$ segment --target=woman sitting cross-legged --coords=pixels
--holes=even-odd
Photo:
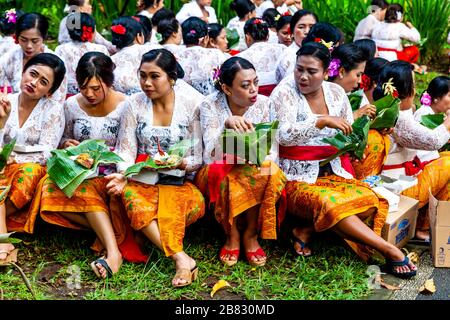
[[[175,169],[185,170],[187,175],[200,168],[202,161],[202,141],[198,107],[203,96],[190,86],[176,84],[178,77],[182,77],[182,71],[179,67],[173,54],[165,49],[156,49],[150,51],[143,56],[139,71],[142,92],[129,97],[122,118],[117,147],[118,153],[125,161],[117,167],[122,172],[138,160],[156,156],[160,151],[168,152],[170,147],[181,140],[192,139],[195,144]],[[184,180],[181,185],[163,184],[152,185],[128,180],[122,175],[110,183],[109,190],[114,194],[122,195],[122,199],[133,229],[142,231],[145,236],[176,263],[176,273],[171,283],[175,287],[187,286],[197,277],[198,269],[195,260],[183,250],[183,241],[186,227],[193,223],[203,216],[205,211],[204,199],[201,193],[191,182]]]
[[[258,94],[258,78],[254,66],[247,60],[237,57],[233,57],[222,63],[216,84],[217,91],[206,98],[200,106],[200,116],[205,147],[204,154],[204,162],[208,165],[198,172],[196,179],[196,184],[205,196],[209,197],[209,202],[214,204],[214,214],[216,219],[224,228],[227,239],[220,252],[220,259],[224,264],[231,266],[237,263],[242,244],[248,263],[254,266],[263,266],[266,262],[266,255],[257,240],[259,235],[264,239],[277,239],[277,221],[276,204],[281,195],[286,180],[282,171],[271,161],[272,155],[269,155],[260,167],[254,164],[239,162],[232,158],[227,157],[225,163],[221,161],[227,150],[223,150],[220,144],[222,132],[226,129],[234,130],[240,133],[253,132],[255,124],[269,121],[269,99]]]
[[[126,96],[111,89],[114,79],[114,65],[110,57],[101,52],[90,52],[82,56],[76,69],[76,78],[81,93],[67,99],[64,110],[66,121],[66,125],[60,147],[65,148],[78,145],[83,141],[89,139],[100,139],[105,141],[106,145],[113,149],[116,145],[121,114]],[[43,187],[40,211],[42,219],[49,223],[68,228],[79,230],[93,230],[99,238],[93,246],[94,251],[106,250],[106,255],[94,262],[91,266],[98,277],[105,278],[112,275],[118,271],[122,263],[122,256],[118,247],[114,231],[121,235],[120,220],[116,221],[115,231],[111,222],[110,207],[110,200],[106,186],[114,175],[108,175],[114,172],[112,168],[104,167],[104,175],[83,181],[70,199],[50,179],[46,180]]]
[[[57,148],[64,129],[64,114],[63,107],[58,103],[49,97],[56,92],[64,79],[65,69],[63,61],[54,54],[42,53],[34,56],[24,65],[20,85],[20,93],[9,95],[2,93],[0,99],[0,145],[11,142],[16,138],[16,145],[27,146],[39,145],[39,151],[32,153],[12,153],[0,179],[0,185],[10,187],[9,192],[0,200],[0,233],[6,233],[6,230],[33,233],[35,221],[39,206],[39,201],[33,201],[35,194],[40,196],[41,179],[45,174],[45,164],[50,155],[49,151]],[[8,254],[14,249],[13,245],[0,243],[0,261],[6,259]]]
[[[295,71],[293,75],[285,79],[279,84],[270,97],[272,119],[280,121],[279,139],[280,147],[280,166],[287,176],[288,182],[286,186],[287,200],[287,212],[308,222],[292,230],[292,237],[296,254],[302,256],[309,256],[312,252],[308,245],[313,232],[321,232],[327,230],[333,230],[345,240],[360,257],[366,260],[377,250],[387,259],[388,271],[400,277],[410,277],[416,274],[416,268],[398,248],[384,240],[380,235],[388,212],[388,202],[379,196],[364,183],[354,179],[351,164],[348,156],[342,156],[321,167],[319,162],[337,153],[336,149],[323,142],[323,138],[333,137],[340,131],[347,135],[351,133],[353,118],[350,104],[344,90],[338,85],[324,81],[327,74],[331,59],[328,48],[320,43],[308,43],[299,50]]]

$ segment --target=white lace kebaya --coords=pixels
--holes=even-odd
[[[280,126],[278,132],[278,143],[283,146],[330,146],[321,140],[327,137],[333,137],[340,131],[326,127],[322,129],[316,128],[316,123],[320,115],[313,114],[309,105],[305,97],[299,90],[296,84],[293,73],[284,79],[274,90],[270,97],[270,109],[271,121],[280,120]],[[329,111],[329,115],[343,118],[353,124],[353,116],[351,106],[347,96],[341,86],[325,81],[322,85],[325,101]],[[319,161],[305,161],[284,159],[280,156],[280,167],[285,173],[289,181],[300,181],[312,184],[316,182],[319,174]],[[347,179],[354,178],[342,167],[340,158],[336,158],[330,162],[333,172],[337,175]]]
[[[153,109],[152,101],[143,93],[138,93],[129,97],[125,103],[125,108],[122,115],[118,141],[116,148],[116,152],[125,160],[118,165],[118,171],[125,171],[129,166],[133,165],[138,154],[147,154],[153,157],[158,152],[157,141],[158,139],[163,150],[167,152],[170,147],[181,140],[193,138],[197,140],[197,142],[186,158],[188,163],[186,170],[188,172],[196,171],[202,164],[202,137],[199,119],[199,104],[204,97],[189,86],[176,84],[174,87],[175,93],[175,102],[172,119],[170,126],[153,126]]]
[[[283,55],[280,59],[276,68],[276,78],[277,82],[279,82],[285,78],[287,76],[293,74],[293,72],[295,68],[297,56],[297,51],[301,48],[296,44],[294,40],[291,45],[284,51]]]
[[[62,105],[51,99],[41,98],[21,127],[19,125],[19,93],[7,96],[11,103],[11,112],[3,130],[0,130],[0,145],[11,142],[16,137],[16,145],[31,146],[38,145],[44,146],[45,151],[33,153],[12,153],[17,163],[37,163],[45,166],[47,159],[51,156],[50,151],[57,148],[63,134],[65,123],[64,111]]]
[[[216,160],[220,160],[221,156],[215,153],[217,151],[221,151],[220,142],[220,137],[225,129],[225,122],[232,114],[225,94],[217,91],[204,99],[200,106],[200,120],[203,134],[204,148],[204,152],[203,159],[204,163],[209,164]],[[256,103],[248,108],[243,117],[255,124],[269,121],[269,98],[258,94]]]

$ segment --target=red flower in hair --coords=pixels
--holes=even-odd
[[[253,22],[253,24],[260,24],[264,22],[262,20],[257,18],[257,20],[256,18]]]
[[[290,12],[288,11],[287,11],[283,13],[282,16],[291,16]]]
[[[362,80],[360,84],[360,88],[366,91],[370,90],[370,88],[372,84],[372,80],[365,74],[362,75]]]
[[[290,26],[288,26],[287,31],[290,36],[292,34]]]
[[[126,28],[120,24],[117,25],[113,26],[112,25],[111,29],[113,32],[120,35],[124,35],[126,32]]]
[[[131,17],[136,21],[140,23],[140,19],[138,17],[134,16]]]
[[[399,94],[397,90],[395,90],[392,94],[393,97],[395,98],[399,98]]]
[[[315,37],[314,42],[319,43],[323,40],[320,38],[316,38]]]
[[[92,27],[83,26],[82,28],[82,32],[81,39],[83,42],[90,42],[92,40],[93,36],[93,31]]]

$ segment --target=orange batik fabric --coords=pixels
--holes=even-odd
[[[362,180],[370,176],[379,175],[381,172],[388,155],[391,143],[388,134],[383,135],[376,130],[372,130],[369,131],[367,147],[364,153],[363,159],[356,161],[352,161],[352,165],[354,169],[355,173],[355,179]]]
[[[303,182],[289,181],[286,186],[287,200],[287,211],[296,216],[307,219],[312,216],[315,230],[321,232],[329,229],[335,225],[344,218],[362,213],[375,208],[374,213],[364,221],[377,235],[380,235],[387,216],[389,205],[386,199],[379,196],[369,188],[367,184],[361,182],[356,180],[348,180],[335,175],[324,177],[319,177],[314,185]],[[367,260],[374,253],[372,248],[347,240],[346,241],[350,246],[362,259]]]
[[[406,190],[401,194],[415,199],[419,201],[419,209],[428,204],[430,191],[438,200],[445,201],[450,200],[450,152],[441,152],[439,158],[427,164],[417,177],[418,181],[418,184]],[[426,211],[419,211],[416,229],[429,229],[429,222],[427,216]]]
[[[3,203],[8,198],[14,205],[19,210],[15,213],[8,215],[6,221],[8,230],[31,233],[34,231],[34,226],[38,211],[35,207],[39,208],[40,193],[42,184],[41,179],[46,175],[45,167],[34,163],[27,163],[23,164],[11,164],[6,166],[3,173],[0,177],[0,185],[5,186],[11,186],[7,197],[2,200]]]
[[[286,177],[282,170],[274,163],[270,161],[266,161],[259,167],[253,165],[245,164],[235,165],[223,180],[220,185],[220,195],[218,199],[214,204],[214,214],[216,219],[223,227],[226,233],[229,233],[234,219],[247,210],[251,208],[259,205],[259,229],[260,237],[264,239],[277,239],[277,222],[280,223],[277,219],[277,203],[281,195],[286,183]],[[209,167],[205,166],[196,174],[195,183],[206,197],[209,195],[208,186],[208,171]]]
[[[203,216],[205,212],[205,204],[203,196],[199,190],[190,182],[185,182],[182,186],[174,185],[148,185],[133,181],[128,183],[123,192],[122,200],[133,229],[138,230],[148,226],[152,221],[157,220],[161,237],[161,242],[166,256],[171,256],[179,252],[183,251],[183,241],[186,227],[193,223]]]

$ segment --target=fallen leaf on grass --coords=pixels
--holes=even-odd
[[[384,281],[381,277],[381,275],[378,281],[383,288],[385,288],[389,290],[401,290],[401,288],[397,286],[389,284],[389,283],[384,282]]]
[[[410,260],[412,263],[417,264],[419,263],[419,256],[417,252],[411,251],[413,252],[408,253],[407,256]]]
[[[213,287],[211,293],[210,292],[211,299],[217,291],[226,287],[231,287],[231,286],[227,281],[223,280],[219,280]]]
[[[423,294],[432,294],[436,292],[436,288],[433,279],[430,279],[426,280],[424,285],[419,288],[419,292]]]

